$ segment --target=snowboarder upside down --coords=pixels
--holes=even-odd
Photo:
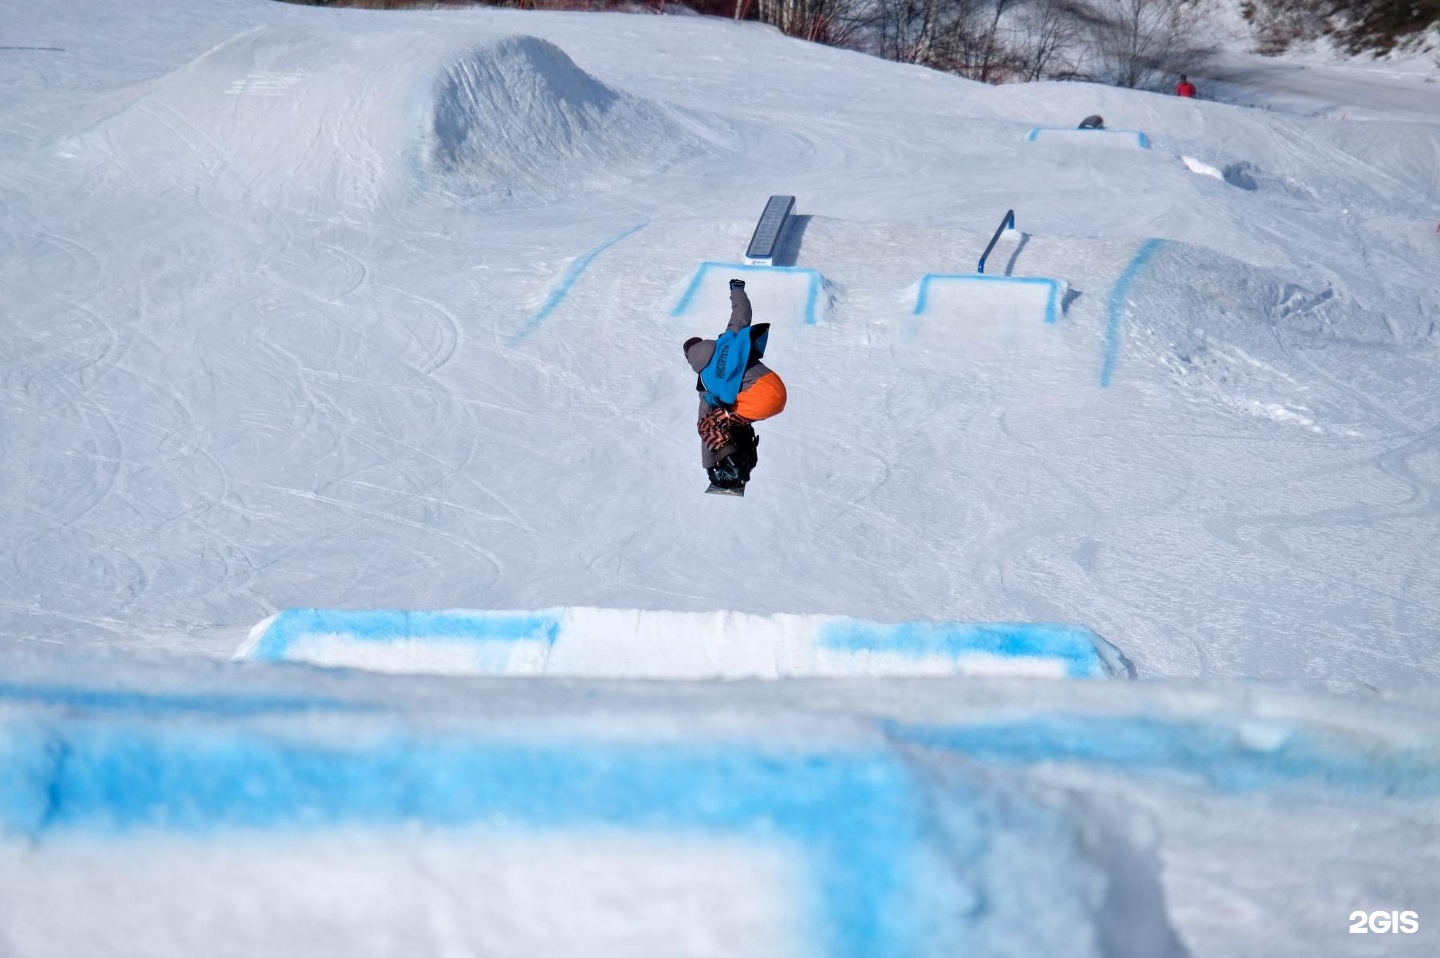
[[[687,361],[697,374],[697,390],[701,395],[697,427],[702,441],[702,462],[712,482],[708,491],[742,495],[757,460],[756,447],[759,442],[751,423],[777,415],[786,405],[786,389],[779,376],[761,361],[768,336],[769,324],[751,325],[753,311],[742,280],[730,280],[731,315],[726,330],[713,341],[692,336],[683,346]]]

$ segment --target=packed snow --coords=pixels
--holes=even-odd
[[[1440,940],[1440,504],[1440,106],[1431,71],[1224,57],[1193,100],[1072,82],[994,87],[787,38],[764,26],[706,18],[476,9],[401,13],[211,0],[155,9],[109,0],[9,6],[0,22],[0,371],[7,397],[0,424],[0,950],[8,954],[885,955],[1433,955]],[[703,496],[694,383],[679,344],[724,328],[729,278],[745,277],[790,402],[760,427],[760,461],[745,499]],[[550,615],[565,632],[480,662],[435,623],[443,610]],[[1097,679],[975,677],[1014,666],[1016,646],[964,646],[997,630],[1054,628],[1088,664],[1020,668]],[[774,267],[742,263],[755,219],[773,193],[799,198]],[[264,644],[299,609],[358,616]],[[977,279],[977,259],[1010,209],[1016,216]],[[408,617],[376,644],[374,609]],[[864,637],[848,647],[822,637],[839,622]],[[1396,914],[1356,934],[1354,912]]]
[[[67,11],[16,11],[14,41],[66,48],[0,60],[26,94],[7,109],[4,178],[8,352],[4,632],[18,639],[229,654],[253,623],[285,607],[542,609],[562,605],[843,615],[880,620],[1075,621],[1113,639],[1146,675],[1248,676],[1400,689],[1440,672],[1435,541],[1437,315],[1433,292],[1440,165],[1434,122],[1322,120],[1074,83],[995,87],[790,40],[762,27],[706,19],[481,11],[411,14],[204,3],[153,38],[124,12],[96,0]],[[799,196],[790,270],[750,276],[759,320],[773,322],[769,360],[791,387],[791,408],[762,429],[762,462],[744,512],[702,503],[690,375],[677,344],[724,324],[724,283],[768,194]],[[922,276],[966,273],[1009,207],[1027,243],[987,273],[1064,282],[1063,318],[998,351],[970,335],[997,307],[914,310]],[[1108,131],[1052,143],[1027,134],[1099,112],[1110,130],[1144,130],[1149,150],[1091,149]],[[1219,181],[1191,173],[1184,156],[1230,173]]]

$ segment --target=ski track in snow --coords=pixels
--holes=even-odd
[[[12,297],[6,449],[29,458],[8,470],[12,521],[5,538],[7,633],[22,640],[53,631],[80,641],[151,642],[221,653],[266,610],[297,604],[514,607],[584,603],[847,613],[878,618],[1036,618],[1087,621],[1126,649],[1146,673],[1248,674],[1399,686],[1430,679],[1440,665],[1428,648],[1440,605],[1424,574],[1436,544],[1434,411],[1413,392],[1436,361],[1424,324],[1426,269],[1406,263],[1411,197],[1437,191],[1431,117],[1353,124],[1074,85],[991,89],[723,23],[465,13],[343,18],[243,4],[185,42],[173,39],[83,80],[93,103],[65,90],[35,91],[0,120],[21,148],[0,170]],[[768,193],[799,195],[798,264],[823,272],[836,305],[816,329],[776,315],[770,358],[790,385],[791,409],[762,428],[761,468],[744,504],[701,501],[690,382],[676,343],[720,328],[724,303],[702,303],[681,320],[667,314],[697,263],[735,259]],[[1006,269],[1068,281],[1074,294],[1057,328],[983,346],[963,313],[908,317],[905,295],[923,273],[964,270],[1008,206],[1029,236]],[[1299,284],[1298,306],[1200,316],[1166,286],[1210,251],[1255,269],[1256,284]],[[426,158],[435,96],[474,130],[541,128],[549,158],[528,172],[452,140],[444,167]],[[1023,141],[1033,126],[1065,127],[1098,107],[1112,127],[1146,130],[1153,148],[1127,153]],[[1139,243],[1162,238],[1175,267],[1137,273],[1115,341],[1114,383],[1103,391],[1105,299]],[[511,339],[564,265],[645,220],[651,225],[592,259],[521,342]],[[1336,489],[1286,501],[1294,476],[1341,483],[1357,469],[1406,492],[1402,500]],[[439,83],[445,69],[500,78],[514,98]],[[1246,188],[1188,172],[1180,153],[1248,178]],[[654,144],[677,135],[692,146],[645,165]],[[638,53],[630,38],[659,30],[666,40]],[[726,543],[732,517],[752,531]],[[1387,383],[1387,356],[1407,371]]]

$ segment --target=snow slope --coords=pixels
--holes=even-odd
[[[0,941],[19,954],[191,954],[219,941],[236,953],[652,954],[674,941],[685,954],[1433,954],[1437,674],[1440,670],[1436,256],[1437,112],[1328,77],[1313,95],[1364,103],[1365,120],[1241,108],[1074,83],[995,88],[790,40],[753,25],[700,19],[479,10],[400,14],[201,0],[154,12],[109,0],[8,9],[0,27],[0,121],[0,503]],[[748,615],[885,622],[1065,622],[1090,627],[1133,661],[1142,683],[934,679],[741,683],[406,678],[223,661],[257,623],[284,609],[579,609],[635,610],[636,674],[726,674],[696,624]],[[726,282],[770,193],[800,197],[781,269],[746,273],[791,403],[760,430],[762,459],[745,500],[704,497],[683,339],[720,330]],[[1354,910],[1420,910],[1419,934],[1347,934]],[[1017,227],[980,282],[964,279],[1007,208]],[[1041,136],[1095,112],[1137,137]],[[596,642],[584,675],[624,671]],[[1289,102],[1251,72],[1257,102]]]
[[[7,108],[4,173],[7,311],[4,632],[16,638],[229,653],[253,622],[285,606],[520,608],[577,605],[922,618],[1084,622],[1118,643],[1146,674],[1251,675],[1400,687],[1436,672],[1435,516],[1433,226],[1422,201],[1437,195],[1435,126],[1410,120],[1343,124],[1076,84],[989,88],[724,22],[478,12],[392,15],[250,3],[196,8],[156,40],[100,0],[65,12],[21,10],[9,28],[17,41],[67,52],[13,52],[0,65],[29,94]],[[723,545],[734,508],[699,500],[689,380],[675,343],[723,322],[723,299],[671,316],[700,263],[735,262],[767,194],[800,196],[796,264],[824,274],[829,318],[813,326],[778,314],[769,357],[791,385],[791,409],[761,430],[766,454],[744,515],[755,535]],[[1029,239],[1008,270],[1067,282],[1070,302],[1039,352],[980,360],[961,316],[913,316],[914,286],[924,274],[964,272],[1007,207]],[[1034,126],[1064,126],[1091,112],[1148,135],[1152,149],[1119,154],[1024,139]],[[87,29],[92,21],[139,38],[113,59]],[[1189,172],[1182,155],[1231,171],[1225,182]]]

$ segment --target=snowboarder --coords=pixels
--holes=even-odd
[[[777,415],[786,405],[786,389],[779,376],[761,362],[768,337],[769,323],[751,326],[753,311],[742,280],[732,279],[729,284],[732,311],[726,330],[713,341],[694,336],[684,343],[684,355],[697,376],[697,391],[701,394],[697,427],[702,441],[702,462],[712,483],[706,492],[744,496],[744,488],[757,461],[756,447],[759,442],[751,423]]]
[[[1190,83],[1185,75],[1180,75],[1179,82],[1176,88],[1176,95],[1183,98],[1192,98],[1196,97],[1197,93],[1196,87]]]
[[[1104,130],[1103,118],[1099,115],[1091,115],[1083,119],[1079,125],[1078,129],[1085,130]]]

